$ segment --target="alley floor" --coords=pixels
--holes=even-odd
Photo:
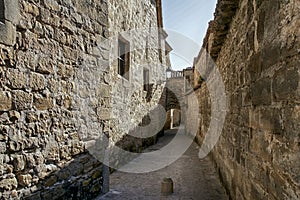
[[[97,200],[106,200],[110,199],[117,200],[135,200],[139,199],[152,200],[160,199],[191,200],[223,200],[228,199],[224,189],[221,184],[212,163],[209,158],[207,158],[200,160],[198,157],[199,146],[194,142],[185,153],[177,161],[166,167],[160,170],[143,174],[138,174],[126,173],[118,171],[114,173],[110,176],[110,192],[103,196],[97,198]],[[158,143],[148,148],[146,151],[156,150],[159,149],[170,142],[178,130],[174,129],[165,132],[165,136],[159,139]],[[174,185],[174,193],[169,196],[162,196],[160,190],[162,181],[165,177],[172,178]]]

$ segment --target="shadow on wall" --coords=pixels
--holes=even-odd
[[[43,180],[37,185],[37,190],[31,194],[29,194],[23,199],[28,200],[36,200],[41,199],[45,200],[66,199],[76,199],[85,200],[92,199],[96,197],[101,194],[103,181],[102,176],[102,164],[86,151],[83,153],[77,156],[70,162],[65,164],[62,169],[52,173]],[[49,169],[50,170],[54,171],[57,169]]]
[[[53,172],[40,182],[37,186],[36,191],[31,194],[28,194],[24,199],[28,200],[47,199],[51,200],[58,199],[75,199],[86,200],[95,198],[101,194],[102,194],[103,178],[102,174],[103,166],[94,156],[90,154],[88,150],[85,150],[85,152],[76,156],[70,163],[65,163],[60,170],[55,168],[49,170]],[[132,136],[140,129],[140,127],[147,126],[151,121],[148,114],[143,119],[139,127],[132,130],[116,143],[116,146],[123,150],[130,152],[139,153],[146,148],[156,143],[158,136],[163,134],[163,130],[157,133],[151,134],[153,136],[146,138],[140,138]],[[113,157],[112,162],[117,162],[121,165],[125,164],[136,157],[122,157],[123,153],[116,152],[116,155],[110,155]],[[99,153],[103,152],[103,143],[98,141],[95,145],[95,149],[100,149]],[[113,172],[114,168],[109,171]],[[48,166],[51,166],[50,162]]]
[[[103,170],[103,164],[94,157],[100,156],[103,160],[105,149],[103,141],[98,140],[93,147],[81,154],[76,156],[71,162],[62,165],[61,169],[53,168],[54,169],[49,168],[52,172],[38,184],[36,191],[31,194],[30,193],[23,199],[30,200],[34,200],[41,199],[45,200],[66,199],[75,199],[86,200],[95,198],[102,194],[103,178],[102,174]],[[148,113],[143,119],[139,126],[129,131],[121,140],[116,143],[116,146],[127,152],[141,153],[143,150],[157,142],[158,136],[163,134],[163,130],[159,129],[158,133],[146,133],[154,129],[142,128],[152,123]],[[139,155],[140,154],[130,154],[130,158],[120,151],[112,152],[110,163],[114,166],[120,167],[125,164],[126,164]],[[142,130],[144,132],[140,134],[151,135],[150,137],[144,138],[135,137],[131,135],[139,135]],[[114,171],[114,169],[110,169],[110,173]],[[51,164],[47,165],[51,167]]]

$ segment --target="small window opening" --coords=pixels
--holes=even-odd
[[[144,86],[144,91],[149,91],[150,87],[149,82],[149,70],[145,68],[143,70],[143,80],[144,84],[143,82]]]
[[[129,42],[128,42],[122,38],[119,38],[118,43],[118,74],[120,75],[128,80],[129,80],[129,74],[130,56],[130,47]]]
[[[161,48],[160,50],[159,48],[159,59],[160,63],[163,63],[162,52]]]

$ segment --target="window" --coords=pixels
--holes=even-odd
[[[0,22],[5,23],[5,11],[4,0],[0,0]]]
[[[119,38],[118,43],[118,74],[127,79],[128,81],[129,79],[129,74],[130,56],[130,47],[129,42],[128,42],[124,39],[123,38]]]
[[[162,64],[163,62],[162,53],[162,49],[159,49],[159,60]]]
[[[143,70],[143,82],[144,86],[143,84],[144,90],[145,91],[149,91],[150,88],[148,87],[150,87],[149,82],[149,70],[145,68]]]

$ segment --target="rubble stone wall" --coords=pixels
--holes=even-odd
[[[300,114],[300,61],[299,57],[300,41],[300,2],[296,0],[283,1],[277,0],[251,0],[231,1],[219,0],[216,10],[215,20],[211,23],[203,46],[214,60],[221,74],[225,84],[227,99],[227,114],[221,137],[211,154],[218,170],[221,178],[230,195],[234,199],[300,199],[300,142]],[[210,101],[209,92],[204,83],[201,88],[196,91],[199,97],[200,117],[201,122],[198,134],[200,145],[210,124],[205,122],[210,118]],[[195,63],[195,67],[201,67],[201,54]],[[205,78],[209,74],[201,74]]]
[[[109,134],[111,139],[116,143],[122,143],[123,137],[139,124],[147,123],[147,113],[159,102],[163,88],[164,68],[156,64],[159,59],[159,49],[151,48],[151,45],[158,46],[157,17],[155,2],[148,0],[141,1],[87,0],[1,0],[0,14],[6,18],[0,21],[0,84],[0,199],[91,199],[100,194],[102,190],[102,164],[91,154],[94,147],[104,134]],[[117,46],[111,38],[122,31],[126,31],[135,28],[143,28],[149,31],[151,26],[155,31],[148,40],[150,48],[146,51],[146,40],[141,33],[133,35],[129,39],[134,50],[130,54],[131,71],[129,82],[117,74],[117,60],[114,54],[117,50]],[[155,137],[141,140],[134,138],[127,139],[121,145],[126,150],[139,151],[142,146],[146,146],[155,142]],[[143,66],[148,67],[150,74],[150,91],[143,91]],[[162,65],[168,60],[164,56]]]
[[[134,131],[136,127],[143,124],[143,118],[149,114],[149,111],[154,109],[161,99],[164,85],[163,84],[165,79],[166,57],[163,53],[162,62],[159,59],[159,51],[165,52],[165,44],[160,44],[159,31],[158,26],[157,13],[155,1],[145,0],[122,1],[114,0],[109,0],[109,11],[110,37],[112,38],[111,51],[111,73],[112,99],[112,113],[110,124],[111,129],[112,141],[115,142],[122,140],[129,131]],[[118,46],[117,41],[120,36],[130,44],[130,55],[129,78],[128,80],[118,74]],[[148,91],[143,90],[144,84],[143,69],[149,70],[149,82],[150,86]],[[164,125],[162,121],[156,128],[151,131],[158,132],[162,129]],[[144,142],[134,138],[131,142],[134,147],[138,142]],[[156,118],[152,119],[151,123],[155,120],[162,120],[158,115]]]

